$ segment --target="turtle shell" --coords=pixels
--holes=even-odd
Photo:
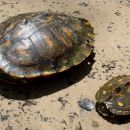
[[[124,75],[120,76],[118,76],[114,78],[109,81],[102,87],[100,89],[96,94],[96,100],[101,103],[104,103],[106,105],[107,109],[109,109],[113,114],[118,115],[129,115],[130,113],[130,76]]]
[[[35,12],[34,13],[20,14],[16,16],[10,18],[0,24],[0,69],[2,74],[7,74],[9,77],[17,79],[28,78],[26,79],[42,76],[51,75],[58,72],[61,72],[68,69],[73,66],[80,64],[85,58],[89,56],[93,48],[94,37],[93,28],[87,20],[80,18],[78,18],[63,14],[59,13]]]

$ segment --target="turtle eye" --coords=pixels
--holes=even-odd
[[[115,93],[117,93],[117,94],[121,92],[121,87],[119,87],[115,89]]]

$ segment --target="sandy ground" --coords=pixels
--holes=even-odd
[[[64,12],[71,15],[88,19],[92,24],[95,29],[96,36],[95,41],[95,46],[94,50],[95,54],[94,60],[89,59],[90,64],[86,61],[80,65],[62,74],[52,78],[44,81],[40,83],[28,86],[21,89],[17,86],[13,87],[1,84],[0,91],[0,130],[4,130],[9,125],[13,127],[13,130],[25,130],[25,128],[29,128],[29,130],[96,130],[130,130],[130,125],[129,120],[125,121],[125,118],[121,120],[113,121],[107,120],[102,118],[96,111],[88,112],[80,108],[77,103],[81,98],[88,98],[95,101],[95,94],[98,89],[106,82],[114,76],[121,74],[130,74],[130,17],[130,0],[4,0],[0,0],[0,20],[1,22],[7,18],[14,15],[21,13],[39,11],[51,11]],[[82,128],[78,129],[79,123]],[[58,100],[62,98],[62,102]]]

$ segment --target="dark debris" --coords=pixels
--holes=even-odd
[[[81,14],[80,11],[74,11],[73,14],[77,14],[80,15]]]
[[[64,97],[60,97],[59,96],[58,101],[61,102],[62,106],[61,108],[65,107],[68,102],[68,101],[63,98]]]
[[[77,4],[81,6],[87,7],[89,4],[88,4],[84,2]]]
[[[79,121],[78,125],[77,125],[75,130],[83,130],[80,122]]]
[[[37,105],[37,102],[26,100],[28,101],[26,101],[22,104],[23,108],[25,106]]]
[[[68,114],[70,115],[68,117],[70,118],[70,122],[73,123],[74,119],[79,116],[78,115],[76,112],[72,112]]]
[[[10,115],[6,114],[7,115],[2,115],[1,113],[1,121],[5,121],[9,119]]]
[[[111,70],[115,68],[116,66],[116,61],[110,61],[110,63],[104,63],[102,64],[102,68],[105,68],[105,71],[103,72],[107,73]]]
[[[119,12],[115,12],[115,15],[120,16],[122,14]]]
[[[99,126],[98,122],[93,120],[92,123],[92,127],[94,128],[98,128]]]

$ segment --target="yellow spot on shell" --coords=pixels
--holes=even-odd
[[[128,86],[127,89],[130,93],[130,86]]]
[[[63,31],[67,34],[67,36],[71,37],[72,35],[72,31],[68,30],[70,29],[64,28],[63,27]]]
[[[122,102],[118,102],[117,105],[121,107],[125,106],[124,105]]]
[[[111,83],[107,86],[112,86],[112,83]]]
[[[103,91],[104,96],[106,93],[106,91]]]
[[[95,34],[93,33],[87,33],[88,36],[92,38],[95,38]]]
[[[53,47],[54,43],[53,42],[48,36],[44,35],[45,40],[49,47]]]
[[[85,51],[82,53],[86,56],[87,56],[91,53],[89,51]]]
[[[122,82],[122,79],[119,79],[118,82]]]
[[[115,93],[116,96],[120,97],[124,96],[121,92],[119,93]]]

